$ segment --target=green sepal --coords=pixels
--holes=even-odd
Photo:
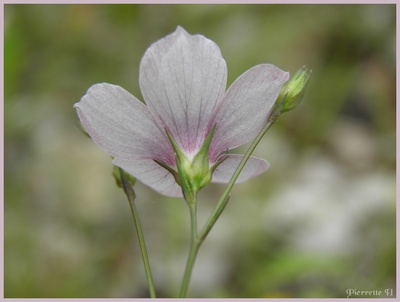
[[[155,160],[155,162],[172,173],[178,185],[180,185],[186,200],[193,200],[199,190],[211,182],[212,174],[209,165],[208,151],[215,131],[215,125],[210,131],[205,139],[203,144],[198,152],[191,162],[180,148],[170,133],[165,129],[167,135],[175,154],[177,171],[162,162]]]
[[[182,166],[182,162],[180,157],[176,156],[176,162],[178,173],[179,173],[180,185],[182,189],[182,192],[186,201],[190,203],[191,203],[191,201],[196,199],[195,197],[197,193],[198,192],[195,192],[190,184],[188,177],[186,175],[185,171]],[[185,161],[189,162],[185,155],[184,160]],[[183,165],[187,167],[187,164]]]
[[[181,186],[178,172],[176,171],[165,163],[161,161],[154,159],[154,163],[155,162],[159,165],[167,170],[173,175],[175,180],[177,183],[177,184]]]
[[[186,155],[183,153],[179,147],[179,146],[175,141],[174,139],[167,130],[168,129],[165,129],[166,133],[171,144],[175,153],[176,157],[177,158],[181,158],[179,159],[185,158],[187,159]]]
[[[177,169],[178,174],[174,173],[173,172],[174,177],[180,176],[177,182],[182,188],[183,194],[186,195],[190,192],[192,191],[186,175],[185,171],[190,170],[190,165],[191,165],[189,160],[184,153],[179,147],[179,146],[175,141],[174,139],[167,130],[166,128],[165,130],[167,135],[175,153],[176,163]]]
[[[193,178],[193,186],[196,191],[198,191],[202,188],[207,185],[211,182],[212,174],[209,167],[209,159],[208,155],[210,144],[212,140],[215,129],[215,125],[210,131],[200,149],[194,158],[192,163],[191,168],[194,173]]]

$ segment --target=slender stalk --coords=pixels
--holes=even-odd
[[[258,144],[262,138],[268,130],[277,119],[280,113],[278,107],[271,115],[267,123],[254,140],[245,154],[231,178],[231,179],[216,206],[202,230],[198,238],[202,241],[204,240],[222,213],[227,204],[229,200],[230,193],[240,173]]]
[[[123,189],[128,199],[132,215],[136,229],[137,234],[143,262],[149,288],[150,296],[152,298],[156,298],[156,294],[153,280],[147,250],[143,233],[137,209],[134,202],[136,196],[134,191],[128,181],[126,177],[125,172],[120,167],[119,169],[120,173],[123,187]]]
[[[222,213],[228,202],[229,201],[230,193],[240,173],[258,144],[267,131],[277,119],[280,113],[280,107],[276,107],[270,116],[267,123],[254,140],[240,162],[217,205],[210,217],[203,228],[202,232],[198,235],[197,226],[197,213],[196,206],[197,208],[196,194],[188,194],[189,199],[186,200],[190,210],[191,224],[191,244],[180,293],[179,297],[184,299],[187,295],[191,275],[199,248],[210,231]]]
[[[201,245],[202,241],[198,240],[197,227],[197,204],[195,199],[193,202],[188,203],[190,212],[191,222],[191,242],[189,254],[182,283],[180,292],[179,297],[184,299],[187,295],[188,290],[191,276],[195,261],[198,251]]]

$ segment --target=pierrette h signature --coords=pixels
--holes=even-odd
[[[347,289],[346,290],[347,298],[356,297],[364,297],[368,296],[373,297],[379,297],[384,296],[389,297],[393,297],[395,296],[394,289],[390,288],[382,290],[362,290],[351,288]]]

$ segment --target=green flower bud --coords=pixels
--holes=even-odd
[[[281,106],[280,114],[281,113],[289,111],[295,108],[301,101],[304,95],[306,88],[311,76],[312,70],[307,68],[304,66],[299,69],[289,81],[285,83],[280,92],[278,99]]]

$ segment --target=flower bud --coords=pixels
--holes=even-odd
[[[307,69],[304,65],[303,67],[299,69],[289,81],[285,83],[281,90],[277,100],[281,100],[281,108],[280,113],[286,112],[291,110],[295,108],[301,101],[305,92],[306,88],[311,76],[311,69]]]

